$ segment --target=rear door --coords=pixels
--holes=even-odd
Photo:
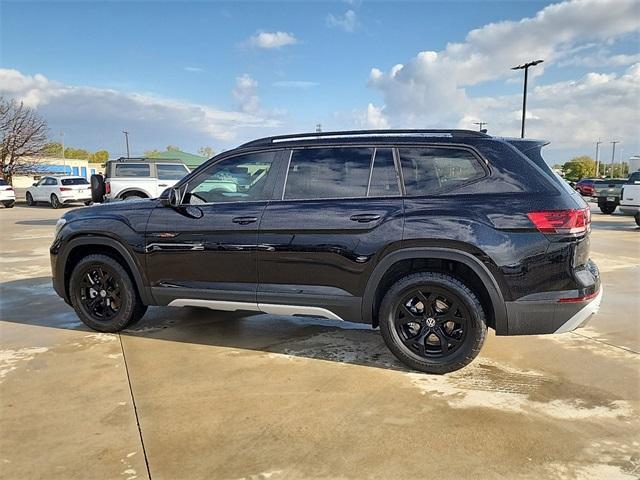
[[[189,171],[185,165],[181,164],[157,163],[156,164],[157,188],[154,196],[160,196],[164,190],[176,184],[181,179],[189,173]]]
[[[263,311],[287,312],[280,308],[270,308],[269,305],[300,305],[326,308],[342,319],[352,319],[359,311],[366,280],[379,256],[397,240],[398,246],[402,238],[403,203],[393,148],[358,147],[330,147],[294,149],[289,153],[289,160],[277,200],[270,202],[263,215],[258,240],[258,270],[259,276],[258,301]]]

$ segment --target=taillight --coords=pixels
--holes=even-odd
[[[60,191],[71,191],[72,189],[68,187],[60,187]]]
[[[591,222],[590,211],[588,207],[584,209],[555,210],[531,212],[527,214],[531,221],[539,231],[543,233],[560,234],[582,234],[587,231]]]
[[[110,182],[105,182],[105,192],[106,194],[110,194],[111,192]]]

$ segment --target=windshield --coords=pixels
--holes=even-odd
[[[83,178],[69,178],[67,179],[62,179],[61,181],[62,185],[67,185],[65,186],[74,185],[86,185],[90,183],[85,179]]]

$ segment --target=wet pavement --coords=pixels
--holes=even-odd
[[[325,320],[215,312],[189,308],[150,308],[143,320],[122,334],[98,334],[87,329],[51,288],[48,252],[56,219],[64,210],[20,206],[0,210],[1,243],[0,264],[0,478],[183,479],[485,478],[640,479],[640,231],[630,216],[593,214],[592,256],[600,267],[605,291],[600,314],[586,327],[561,336],[489,337],[480,356],[468,368],[442,377],[408,371],[388,352],[378,332],[363,325]]]

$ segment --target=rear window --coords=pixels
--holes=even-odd
[[[411,147],[409,148],[399,148],[400,158],[406,191],[407,195],[429,195],[456,187],[484,176],[485,172],[478,160],[471,152],[461,149],[429,147]]]
[[[284,199],[317,199],[366,197],[373,152],[373,148],[337,147],[335,148],[313,148],[293,151],[288,171]]]
[[[572,194],[576,194],[576,192],[557,172],[550,167],[541,155],[541,148],[548,144],[538,141],[516,140],[508,142],[535,164],[549,177],[566,192]],[[593,179],[584,179],[577,183],[579,184],[586,185],[594,183]]]
[[[158,179],[163,180],[179,180],[183,177],[188,173],[188,169],[183,165],[179,164],[156,164],[157,174]]]
[[[61,182],[62,185],[86,185],[89,183],[86,179],[82,178],[72,178],[68,179],[62,179]]]
[[[132,164],[115,164],[114,176],[119,177],[150,177],[150,164]]]

